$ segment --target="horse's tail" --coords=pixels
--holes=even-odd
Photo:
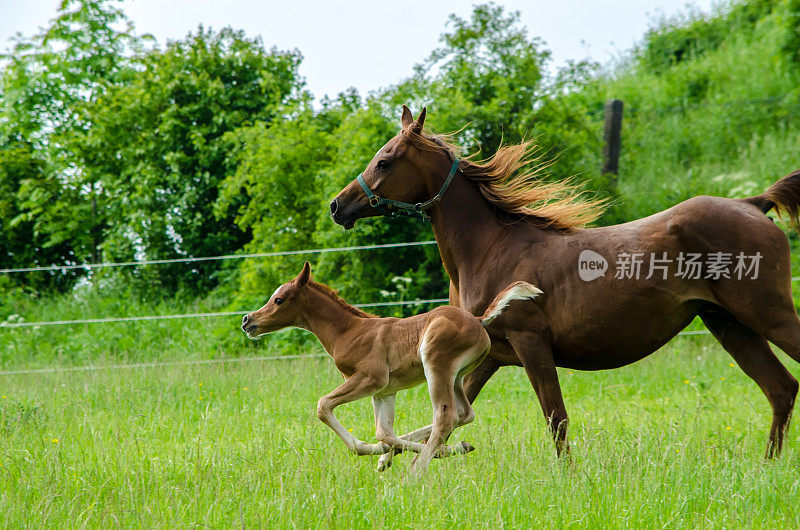
[[[521,281],[516,281],[500,292],[489,306],[483,316],[479,317],[479,319],[485,328],[501,314],[509,303],[514,300],[529,299],[534,299],[543,292],[527,282]]]
[[[789,219],[796,230],[800,231],[800,169],[798,169],[773,184],[767,191],[760,195],[748,198],[742,200],[757,207],[765,214],[774,207],[779,216],[786,215]]]

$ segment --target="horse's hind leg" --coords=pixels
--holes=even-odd
[[[458,418],[456,428],[472,422],[475,417],[475,412],[466,396],[463,386],[463,377],[459,375],[456,379],[454,385],[454,395]],[[434,458],[440,458],[467,453],[473,451],[475,447],[463,441],[457,444],[440,446]],[[399,440],[413,443],[417,446],[424,448],[419,442],[423,442],[429,438],[433,429],[433,424],[399,436]],[[387,439],[381,440],[391,444],[396,448],[380,456],[377,471],[383,471],[391,466],[394,455],[406,450],[420,451],[406,447],[401,443],[393,443]]]
[[[471,364],[459,373],[453,384],[455,401],[458,417],[456,428],[471,423],[475,418],[475,413],[464,387],[464,375],[470,373]],[[436,458],[462,454],[473,451],[475,447],[463,441],[450,446],[442,446],[436,454]],[[428,439],[433,428],[432,424],[399,436],[400,440],[411,442],[423,442]],[[378,463],[377,470],[381,472],[391,466],[394,455],[402,452],[402,448],[385,453],[381,456]],[[475,364],[481,359],[485,360],[486,350],[480,357],[476,357]],[[493,369],[491,373],[495,372],[497,368]]]
[[[454,392],[458,414],[459,416],[457,427],[459,427],[471,423],[475,418],[476,414],[466,394],[464,387],[463,376],[459,374],[454,384]]]
[[[409,478],[414,478],[418,476],[425,470],[440,448],[447,440],[458,422],[458,415],[455,398],[454,383],[455,373],[445,373],[441,371],[431,370],[426,365],[425,369],[434,414],[431,433],[423,450],[416,457],[409,472]]]
[[[464,383],[465,393],[470,403],[474,402],[480,392],[485,385],[501,366],[501,362],[490,356],[486,356],[474,370],[466,374]]]
[[[706,326],[747,375],[756,382],[766,396],[771,406],[773,413],[766,458],[771,458],[780,454],[785,433],[788,427],[795,398],[798,391],[798,382],[779,361],[770,348],[765,338],[741,323],[725,310],[719,309],[712,309],[699,314]]]
[[[800,322],[790,298],[787,302],[767,308],[755,318],[752,328],[776,345],[794,360],[800,364]]]

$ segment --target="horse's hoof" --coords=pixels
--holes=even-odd
[[[472,445],[465,441],[461,441],[460,443],[461,449],[460,453],[461,452],[462,454],[474,451],[476,449]]]

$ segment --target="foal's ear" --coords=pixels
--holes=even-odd
[[[426,107],[423,108],[419,115],[417,119],[413,124],[411,129],[413,133],[417,134],[421,134],[422,132],[426,115]]]
[[[296,278],[295,281],[296,286],[301,287],[308,283],[310,276],[310,265],[308,261],[306,261],[302,270]]]
[[[404,129],[411,125],[413,121],[413,116],[409,108],[405,104],[402,107],[402,115],[401,120],[402,128]]]

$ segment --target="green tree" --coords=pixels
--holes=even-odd
[[[463,130],[461,136],[470,147],[493,153],[503,140],[514,142],[526,134],[521,117],[530,113],[534,104],[545,92],[543,68],[550,55],[539,38],[530,38],[526,29],[519,24],[519,12],[508,12],[500,5],[489,3],[475,6],[469,20],[454,15],[450,15],[449,24],[453,29],[439,37],[442,45],[431,53],[427,59],[416,67],[414,76],[387,94],[395,104],[412,102],[417,105],[428,104],[433,125],[443,131]]]
[[[132,25],[121,10],[114,7],[106,0],[63,0],[55,17],[47,29],[30,37],[18,37],[10,53],[0,56],[7,63],[2,76],[2,109],[3,119],[0,123],[0,138],[6,141],[13,139],[30,142],[34,147],[48,149],[51,158],[64,157],[63,164],[68,166],[72,161],[60,141],[75,130],[88,128],[91,124],[83,111],[84,104],[95,100],[102,95],[113,85],[122,83],[131,66],[132,55],[141,50],[148,37],[139,38],[134,35]]]
[[[417,106],[428,105],[430,125],[436,130],[446,132],[458,131],[456,137],[469,152],[479,151],[487,156],[493,154],[502,143],[515,143],[525,138],[534,138],[545,157],[553,160],[550,170],[556,178],[588,175],[587,167],[595,161],[594,154],[600,150],[598,129],[585,100],[564,97],[579,91],[594,75],[597,65],[586,61],[571,63],[552,76],[547,75],[546,68],[550,58],[550,52],[539,37],[532,37],[521,23],[519,12],[506,10],[498,4],[491,2],[475,6],[469,20],[451,14],[449,25],[453,28],[441,36],[442,45],[417,67],[414,76],[387,91],[386,96],[393,106],[411,102]],[[607,182],[597,181],[592,187],[603,189],[607,187]]]
[[[251,230],[254,238],[246,247],[247,251],[259,252],[411,241],[432,238],[428,224],[402,219],[388,219],[381,222],[362,222],[353,230],[345,233],[330,220],[328,205],[333,197],[362,170],[377,148],[398,132],[399,117],[386,118],[383,114],[384,106],[381,100],[362,101],[353,90],[332,101],[324,101],[320,111],[304,105],[267,125],[259,124],[238,131],[239,142],[247,145],[238,156],[238,171],[225,181],[219,207],[226,210],[238,197],[247,196],[249,201],[238,208],[237,221],[242,229]],[[400,295],[380,291],[393,291],[391,278],[413,276],[415,280],[410,287],[402,283],[405,298],[441,296],[447,289],[435,247],[334,253],[242,261],[235,289],[238,293],[237,305],[252,305],[258,303],[276,287],[296,274],[305,259],[312,260],[315,277],[342,290],[343,295],[353,302],[397,299]]]
[[[132,26],[121,11],[103,0],[64,0],[47,30],[28,38],[19,37],[10,54],[2,56],[6,64],[0,79],[0,149],[10,164],[0,181],[0,193],[14,205],[14,217],[5,220],[0,230],[0,238],[7,242],[18,239],[22,233],[38,253],[15,252],[8,256],[9,264],[24,266],[34,263],[49,265],[98,258],[97,250],[106,221],[98,205],[101,189],[87,178],[71,150],[75,135],[91,127],[91,122],[85,112],[86,105],[100,98],[112,87],[125,82],[125,74],[130,72],[133,54],[142,49],[144,41],[133,34]],[[77,276],[70,274],[53,283],[63,289]]]
[[[110,225],[103,247],[107,255],[114,258],[146,257],[152,259],[225,254],[237,251],[252,238],[249,231],[234,224],[235,212],[247,197],[232,198],[227,209],[215,208],[220,183],[235,172],[234,154],[240,145],[226,133],[255,122],[269,124],[284,103],[298,96],[302,82],[296,71],[302,56],[296,51],[265,50],[259,39],[248,39],[243,32],[227,29],[217,32],[200,28],[198,32],[145,55],[139,61],[139,68],[124,85],[116,86],[84,109],[93,125],[71,142],[87,175],[102,185]],[[140,271],[149,281],[173,289],[178,287],[203,288],[214,284],[213,274],[220,264],[208,261],[193,268],[164,266]]]
[[[29,205],[20,202],[19,197],[26,194],[23,189],[27,186],[36,186],[37,192],[33,195],[48,193],[46,183],[57,184],[48,174],[48,166],[30,145],[19,143],[8,143],[0,148],[0,218],[2,222],[0,232],[0,269],[73,262],[75,258],[70,240],[58,240],[45,236],[53,231],[51,227],[43,226],[47,219],[39,219],[34,215],[30,215]],[[36,273],[24,274],[16,273],[5,278],[6,281],[24,285],[33,291],[64,287],[74,281],[76,273]],[[37,198],[45,205],[53,196],[42,195]]]

